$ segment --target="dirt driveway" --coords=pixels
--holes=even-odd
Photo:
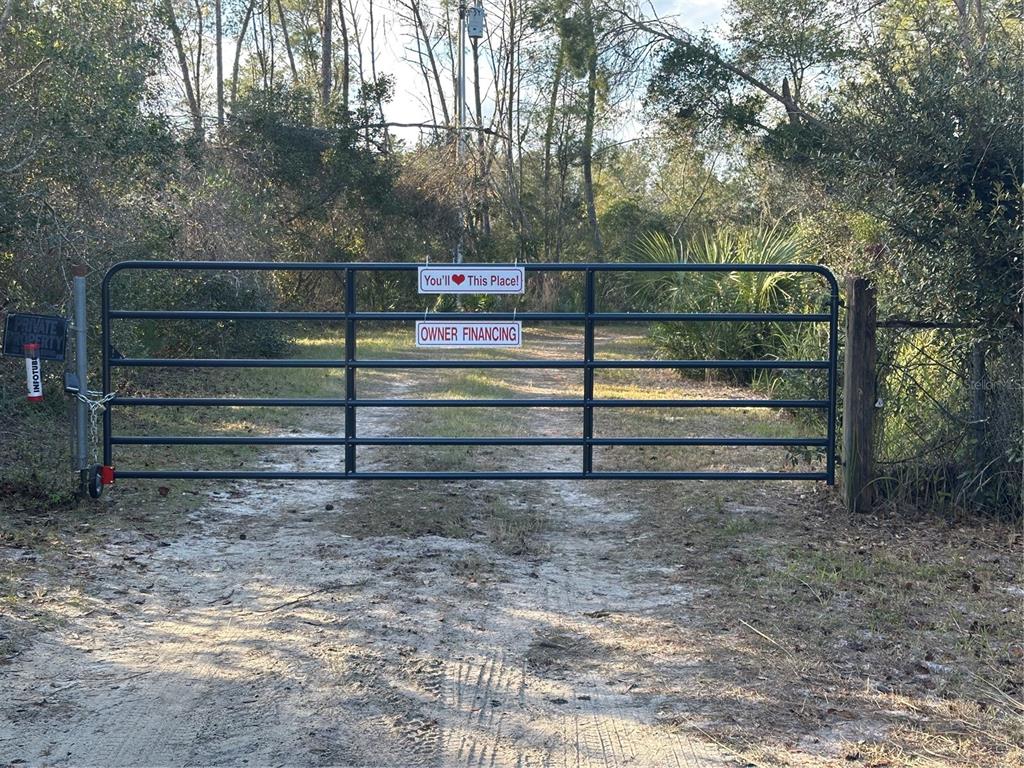
[[[659,724],[661,678],[699,675],[699,661],[672,641],[686,628],[656,618],[658,605],[686,605],[693,597],[679,587],[652,586],[644,576],[650,565],[622,556],[623,524],[630,515],[628,498],[612,506],[570,483],[544,482],[524,494],[515,487],[482,483],[450,488],[447,493],[467,495],[483,514],[500,494],[546,519],[527,556],[506,554],[484,541],[436,536],[360,538],[336,532],[338,520],[358,510],[386,504],[386,485],[246,487],[220,493],[194,512],[195,532],[170,542],[125,535],[107,546],[102,558],[120,567],[107,582],[102,604],[40,639],[5,672],[0,742],[4,759],[35,764],[166,765],[201,764],[671,766],[731,765],[719,750]],[[447,494],[419,499],[405,486],[397,491],[408,503],[443,504]],[[318,455],[302,453],[291,463],[315,468]]]
[[[50,561],[28,603],[48,606],[54,620],[0,668],[0,763],[41,765],[643,766],[900,765],[891,751],[873,752],[870,745],[896,739],[900,728],[929,736],[953,720],[935,689],[952,663],[943,651],[926,652],[897,633],[915,616],[899,614],[892,620],[859,611],[877,582],[883,602],[892,605],[892,572],[872,569],[876,542],[892,552],[891,536],[868,523],[839,520],[811,484],[776,487],[667,483],[490,482],[434,483],[390,482],[230,484],[152,495],[141,515],[89,542],[64,532],[61,562]],[[294,448],[266,454],[264,465],[298,469],[336,469],[340,457],[330,449]],[[973,742],[935,765],[998,765],[1009,752],[998,744],[983,754]],[[1007,597],[981,578],[979,565],[964,593],[992,605]],[[169,532],[144,524],[178,497],[189,498]],[[525,457],[530,467],[559,469],[575,458],[557,451]],[[381,413],[359,427],[382,435],[398,427]],[[533,393],[565,388],[558,378],[518,382]],[[922,669],[901,680],[897,668],[919,655]],[[368,462],[387,469],[391,458],[368,451]],[[946,546],[922,534],[919,551]],[[103,501],[109,511],[122,504],[116,491]],[[912,627],[914,637],[931,643],[929,632]],[[23,550],[3,549],[5,557],[27,557]],[[84,585],[70,600],[71,581]]]
[[[536,483],[402,483],[240,485],[210,493],[191,514],[192,533],[172,540],[151,540],[127,532],[106,544],[99,567],[115,566],[100,593],[102,602],[36,642],[5,674],[0,743],[4,759],[34,764],[173,765],[189,764],[435,766],[712,766],[737,764],[718,748],[659,723],[661,691],[671,679],[699,675],[699,661],[676,638],[686,627],[657,618],[658,606],[687,606],[693,595],[678,586],[652,583],[645,575],[652,565],[624,555],[624,528],[644,494],[613,500],[591,496],[583,484],[555,481]],[[298,469],[335,469],[339,457],[332,451],[290,449],[272,455],[274,465]],[[379,514],[415,535],[370,535],[357,524]],[[387,431],[392,414],[375,414],[361,428]],[[431,525],[458,526],[458,536],[431,535]]]

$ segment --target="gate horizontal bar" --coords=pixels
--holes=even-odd
[[[686,321],[729,321],[812,322],[827,321],[831,317],[827,314],[696,312],[659,312],[641,313],[619,312],[595,312],[591,314],[575,312],[528,312],[469,312],[461,313],[449,312],[429,313],[426,317],[431,320],[525,320],[582,321],[588,319],[611,322]],[[358,311],[353,315],[356,319],[374,321],[403,321],[424,319],[424,312],[406,311],[379,312],[375,311]]]
[[[562,408],[603,407],[662,407],[733,408],[751,407],[760,408],[828,408],[829,400],[765,400],[649,399],[525,399],[418,399],[399,400],[377,399],[359,399],[348,401],[343,399],[259,398],[128,397],[112,398],[112,405],[139,406],[190,406],[203,407],[234,406],[328,407],[337,406],[386,407],[539,407]]]
[[[343,368],[347,366],[358,368],[427,368],[431,369],[452,368],[559,369],[584,369],[588,366],[597,369],[643,368],[674,369],[828,369],[829,361],[781,360],[596,360],[589,363],[582,360],[415,360],[366,360],[350,361],[327,359],[212,358],[118,358],[110,360],[110,367],[227,368]]]
[[[829,406],[828,400],[752,400],[668,399],[543,399],[537,398],[519,400],[497,399],[418,399],[398,400],[378,399],[356,400],[354,405],[366,407],[543,407],[568,408],[595,407],[710,407],[737,408],[741,407],[776,408],[824,408]]]
[[[662,312],[640,313],[618,312],[596,312],[591,316],[596,320],[619,322],[644,321],[735,321],[754,322],[759,321],[782,322],[822,322],[830,319],[830,315],[826,313],[754,313],[732,312],[690,312],[682,313]]]
[[[344,360],[322,359],[288,359],[258,358],[254,359],[234,358],[123,358],[111,358],[109,365],[113,367],[157,367],[180,368],[199,368],[203,367],[224,368],[342,368],[347,365]]]
[[[344,312],[282,311],[226,311],[204,310],[111,310],[108,315],[112,319],[215,320],[277,320],[281,321],[298,320],[342,321],[349,316]]]
[[[344,271],[350,269],[355,272],[380,271],[415,272],[423,263],[397,262],[302,262],[224,261],[129,260],[117,263],[108,270],[105,279],[125,269],[150,270],[212,270],[235,271]],[[820,274],[832,286],[838,288],[838,284],[830,271],[825,267],[813,264],[698,263],[694,262],[652,263],[599,262],[563,263],[537,262],[521,264],[529,272],[584,272],[590,270],[601,272],[673,272],[790,272]],[[494,264],[466,263],[462,267],[494,267]]]
[[[573,446],[580,447],[588,443],[595,446],[664,446],[669,447],[692,446],[734,446],[767,447],[794,446],[827,447],[826,438],[643,438],[623,437],[586,439],[582,438],[466,438],[403,437],[385,438],[358,438],[353,441],[356,445],[385,446],[461,445],[468,446],[476,445],[485,446],[499,445],[504,446],[529,445]]]
[[[181,471],[145,471],[129,470],[115,472],[116,479],[177,479],[198,480],[221,479],[258,480],[344,480],[353,479],[376,480],[577,480],[593,479],[614,480],[782,480],[826,480],[829,476],[824,472],[674,472],[670,471],[636,472],[595,471],[587,474],[580,472],[514,472],[500,472],[490,471],[472,472],[438,471],[355,472],[348,474],[341,472],[261,471],[227,471],[205,470]]]
[[[350,404],[345,399],[329,398],[237,398],[215,397],[200,398],[180,397],[141,397],[117,396],[110,401],[111,405],[138,406],[176,406],[221,407],[265,406],[272,407],[340,407]]]
[[[350,314],[343,312],[239,311],[173,310],[111,310],[108,315],[112,319],[214,320],[342,321],[349,319],[377,321],[423,320],[424,312],[410,311],[392,311],[388,312],[358,311]],[[676,321],[708,321],[823,322],[831,319],[828,313],[790,313],[690,312],[683,313],[663,312],[640,313],[634,312],[596,312],[590,316],[593,320],[616,322]],[[587,319],[586,313],[576,312],[430,312],[427,318],[433,320],[469,320],[580,321]]]
[[[788,446],[827,447],[826,438],[748,438],[742,437],[720,438],[645,438],[623,437],[586,439],[573,437],[364,437],[348,441],[343,437],[311,436],[307,437],[235,436],[115,436],[110,437],[113,444],[126,445],[292,445],[342,446],[348,444],[374,446],[568,446],[581,447],[588,443],[595,446],[732,446],[773,447]]]
[[[829,361],[775,360],[656,360],[636,359],[614,360],[596,360],[589,362],[582,360],[484,360],[476,359],[454,360],[380,359],[376,360],[356,360],[349,364],[356,368],[376,369],[395,368],[446,368],[533,369],[584,369],[588,367],[599,369],[658,368],[656,369],[751,368],[782,369],[828,369]]]
[[[287,437],[265,436],[256,437],[212,436],[142,436],[112,435],[111,443],[117,445],[269,445],[296,446],[310,445],[323,446],[341,446],[346,444],[346,439],[342,437]]]

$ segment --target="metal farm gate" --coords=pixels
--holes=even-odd
[[[102,426],[103,466],[96,469],[106,485],[120,479],[502,479],[685,479],[824,480],[832,485],[835,475],[838,285],[829,270],[815,265],[720,264],[526,263],[525,274],[545,272],[582,273],[584,312],[431,312],[430,320],[508,321],[548,321],[582,325],[583,343],[579,359],[452,360],[436,359],[358,359],[356,352],[360,322],[424,320],[423,311],[361,311],[357,305],[357,281],[360,273],[416,271],[421,265],[405,263],[293,263],[133,261],[113,265],[102,281],[102,396],[108,398]],[[597,312],[594,284],[598,273],[634,273],[659,271],[706,273],[760,272],[809,273],[822,277],[829,292],[828,312],[803,314],[704,312]],[[147,270],[196,271],[309,271],[342,273],[346,288],[343,312],[276,311],[134,310],[112,307],[111,288],[118,274]],[[112,348],[112,327],[117,321],[166,321],[198,320],[275,322],[284,320],[344,323],[344,359],[189,359],[123,358]],[[601,323],[656,322],[826,323],[829,331],[826,360],[661,360],[595,359],[595,326]],[[601,399],[594,396],[594,371],[618,368],[643,369],[820,369],[827,373],[827,395],[821,399]],[[343,368],[345,396],[322,398],[184,397],[129,396],[116,393],[112,385],[113,369],[140,366],[178,368]],[[583,379],[582,398],[478,399],[362,399],[357,395],[359,369],[539,369],[580,369]],[[594,413],[597,408],[744,408],[815,409],[826,412],[826,434],[804,437],[594,437]],[[579,409],[583,429],[580,437],[417,437],[361,436],[356,429],[358,408],[445,408],[474,407],[508,408],[539,407]],[[130,407],[212,407],[256,406],[344,408],[344,436],[315,436],[123,435],[114,430],[118,413]],[[775,446],[824,449],[826,461],[825,471],[784,472],[670,471],[595,471],[593,458],[594,446]],[[337,471],[182,470],[115,467],[115,446],[190,445],[344,446],[344,461]],[[357,465],[358,446],[570,446],[583,448],[580,467],[565,471],[362,471]],[[464,264],[465,268],[502,266]]]

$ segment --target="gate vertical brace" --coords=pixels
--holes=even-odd
[[[826,471],[828,485],[835,485],[835,473],[837,448],[836,444],[837,408],[838,350],[838,334],[839,292],[838,284],[833,277],[830,281],[831,293],[829,331],[829,368],[828,397],[829,403],[828,410]]]
[[[110,273],[108,272],[101,283],[101,321],[102,395],[105,399],[111,392],[111,370],[110,361],[111,337],[110,298]],[[112,466],[112,444],[111,440],[112,424],[112,404],[108,403],[102,413],[103,445],[103,466],[108,467]]]
[[[585,273],[585,310],[584,333],[584,388],[583,436],[584,440],[583,451],[583,476],[589,476],[593,470],[593,412],[594,384],[594,353],[595,273],[592,268],[588,268]]]
[[[345,412],[345,474],[350,475],[356,471],[356,449],[353,441],[356,436],[356,410],[353,404],[356,397],[356,369],[353,364],[356,357],[356,297],[355,270],[351,267],[346,269],[346,293],[345,306],[346,310],[345,333],[345,359],[346,363],[345,374],[346,399]]]

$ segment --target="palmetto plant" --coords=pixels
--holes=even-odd
[[[699,272],[677,271],[639,273],[635,281],[635,296],[642,306],[671,312],[746,312],[751,313],[796,311],[808,298],[807,286],[802,275],[786,272],[737,271]],[[760,229],[749,231],[720,230],[701,234],[686,243],[658,232],[641,237],[636,246],[638,260],[657,263],[750,264],[774,265],[800,262],[797,244],[789,234],[778,229]],[[685,322],[657,323],[650,331],[655,344],[666,357],[685,359],[769,359],[777,355],[776,334],[788,331],[768,322]],[[750,379],[741,371],[733,371],[733,378]]]
[[[664,272],[643,273],[640,278],[638,296],[657,305],[663,302],[675,311],[764,311],[788,301],[794,278],[791,274],[779,272],[747,272],[734,271],[724,273]],[[658,263],[691,263],[714,264],[733,263],[756,264],[785,264],[799,261],[797,245],[790,237],[776,229],[764,229],[751,232],[723,230],[702,234],[687,243],[659,232],[646,234],[639,239],[636,247],[639,260]]]

